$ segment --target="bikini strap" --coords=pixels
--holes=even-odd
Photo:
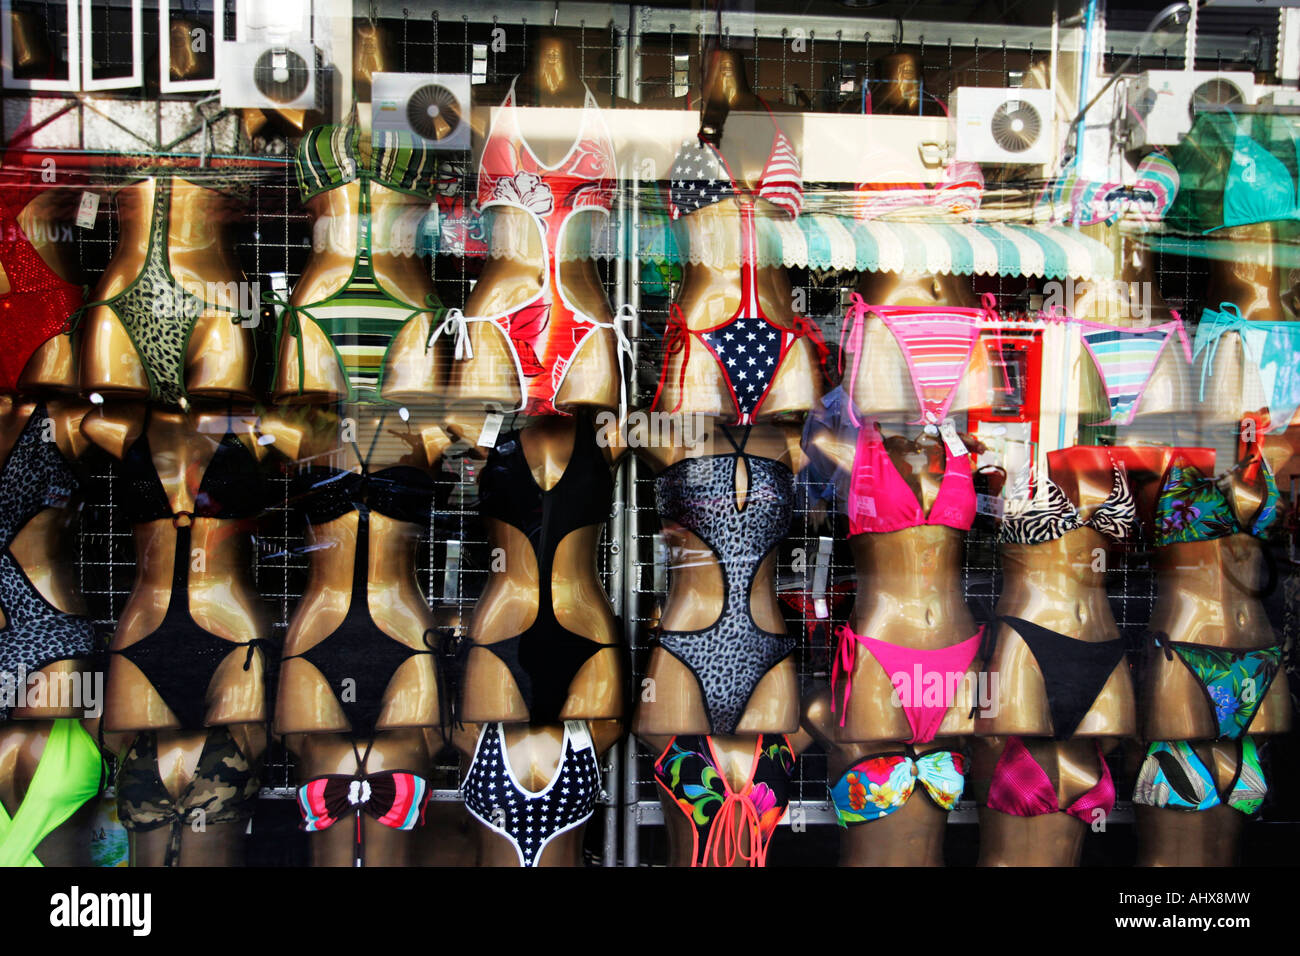
[[[753,427],[753,424],[740,426],[743,430],[743,438],[738,446],[728,427],[720,424],[718,427],[722,435],[726,438],[734,450],[730,456],[738,458],[747,457],[744,450],[746,446]]]
[[[663,366],[653,405],[657,406],[667,380],[669,357],[681,351],[682,357],[678,376],[677,391],[677,401],[669,413],[676,413],[681,407],[683,400],[686,372],[690,357],[692,331],[688,328],[683,311],[677,303],[671,304],[663,338],[664,358]]]

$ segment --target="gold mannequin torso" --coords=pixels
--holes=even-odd
[[[1212,434],[1234,432],[1243,415],[1259,411],[1271,399],[1261,386],[1258,366],[1244,350],[1239,333],[1225,333],[1218,342],[1218,348],[1205,382],[1204,398],[1199,403],[1201,427]],[[1280,286],[1282,271],[1273,262],[1260,262],[1255,254],[1238,260],[1209,260],[1210,275],[1205,297],[1205,307],[1217,312],[1224,302],[1236,304],[1245,320],[1275,321],[1295,318],[1284,309]],[[1274,226],[1269,222],[1217,230],[1214,237],[1251,243],[1254,249],[1266,248],[1274,239]],[[1199,359],[1195,373],[1199,382],[1203,367],[1210,354],[1208,350]]]
[[[979,801],[980,845],[979,866],[1023,866],[1068,867],[1078,865],[1084,839],[1091,825],[1064,812],[1050,813],[1034,817],[1020,817],[985,807],[990,780],[1006,742],[1003,737],[985,737],[972,741],[972,768],[968,780],[968,795]],[[1023,743],[1048,777],[1056,790],[1059,807],[1068,807],[1099,783],[1101,776],[1096,740],[1090,739],[1073,739],[1066,741],[1024,739]],[[1103,753],[1113,748],[1114,741],[1101,742]]]
[[[0,802],[11,818],[18,810],[28,791],[46,746],[53,723],[48,720],[25,720],[0,725]],[[63,823],[50,832],[32,852],[45,867],[91,867],[89,830],[98,801],[91,799]],[[83,725],[93,738],[96,733],[96,720],[85,720]]]
[[[923,525],[891,532],[858,534],[850,537],[858,584],[851,625],[855,633],[909,648],[932,649],[950,646],[973,637],[976,626],[962,596],[961,577],[964,537],[960,530],[940,525]],[[892,701],[894,694],[889,676],[870,654],[857,647],[845,726],[839,727],[837,715],[832,736],[839,742],[901,741],[913,736],[902,709]],[[928,515],[940,490],[942,474],[935,475],[926,468],[929,446],[890,438],[885,441],[894,467],[907,482]],[[846,435],[838,438],[825,428],[818,428],[810,440],[843,471],[852,473],[857,444]],[[969,716],[972,702],[962,694],[949,711],[939,732],[944,735],[971,733],[974,724]],[[977,662],[972,663],[971,675],[976,674]]]
[[[742,209],[751,209],[757,231],[759,218],[786,216],[775,205],[754,195],[754,184],[760,182],[773,144],[773,137],[761,136],[749,142],[725,138],[725,120],[730,111],[781,112],[783,104],[762,102],[750,88],[742,58],[733,50],[713,50],[701,93],[697,99],[701,108],[701,134],[715,143],[736,179],[737,195],[682,216],[677,222],[687,249],[707,251],[703,261],[687,261],[676,301],[688,329],[695,333],[727,323],[741,309],[745,262]],[[694,334],[689,348],[670,352],[664,358],[663,385],[655,410],[705,414],[731,420],[736,412],[721,364]],[[810,410],[825,386],[816,350],[806,336],[796,338],[771,380],[770,389],[755,411],[758,421]],[[758,310],[774,325],[787,331],[796,328],[792,286],[783,266],[754,263],[754,291]],[[801,144],[783,129],[797,154]]]
[[[239,301],[213,303],[209,290],[217,283],[223,288],[238,288],[247,281],[238,264],[225,226],[237,216],[221,193],[173,177],[167,230],[168,264],[172,277],[184,290],[214,304],[238,309]],[[232,319],[231,311],[208,307],[194,321],[184,359],[186,390],[193,399],[253,400],[254,329]],[[81,391],[128,399],[143,399],[149,396],[149,380],[135,346],[120,318],[107,305],[89,309],[82,324],[80,380]],[[91,297],[92,301],[108,299],[128,289],[141,273],[148,255],[156,189],[166,188],[160,179],[146,179],[120,189],[117,195],[120,230],[119,245]]]
[[[70,526],[76,516],[68,508],[46,508],[34,516],[15,536],[8,549],[13,559],[31,583],[47,602],[65,613],[85,614],[87,609],[68,558]],[[74,460],[84,453],[88,444],[80,433],[80,424],[90,407],[51,400],[45,406],[58,449],[65,459]],[[36,409],[36,405],[0,396],[0,464],[6,461],[15,443]],[[31,720],[81,716],[85,708],[41,705],[11,708],[10,718]],[[55,661],[39,671],[47,679],[58,680],[85,670],[86,659]],[[0,608],[0,630],[7,626]]]
[[[939,808],[918,785],[905,805],[882,818],[873,822],[841,828],[839,866],[944,866],[943,847],[949,813]],[[838,718],[832,709],[829,688],[822,688],[805,704],[802,727],[829,752],[828,783],[834,783],[858,761],[881,752],[898,750],[893,746],[884,747],[874,742],[841,742]],[[941,736],[918,748],[919,755],[942,749],[961,749],[961,738]]]
[[[548,787],[558,774],[563,753],[564,725],[515,725],[504,726],[503,743],[507,760],[520,788],[535,794]],[[474,820],[473,825],[477,840],[477,857],[474,865],[496,867],[518,867],[519,855],[508,839]],[[548,843],[537,861],[538,867],[577,867],[583,865],[584,825],[558,835]],[[588,726],[598,760],[603,764],[607,752],[623,735],[623,724],[615,720],[591,721]],[[452,743],[466,758],[462,763],[466,775],[474,757],[481,728],[475,724],[468,724],[452,733]]]
[[[861,353],[844,355],[847,376],[850,363],[856,364],[851,399],[859,415],[884,417],[893,420],[919,420],[922,413],[906,358],[893,334],[878,316],[868,315],[864,320]],[[946,274],[924,275],[905,275],[878,272],[861,274],[857,290],[868,306],[958,307],[973,308],[979,305],[973,294],[968,277]],[[970,363],[955,391],[949,411],[953,413],[990,403],[992,392],[986,350],[977,342]]]
[[[517,528],[501,520],[486,518],[489,548],[504,558],[504,569],[490,572],[474,611],[468,635],[480,652],[468,654],[462,682],[461,718],[471,722],[528,721],[528,707],[508,667],[497,655],[482,649],[525,632],[537,616],[539,599],[538,560],[527,537]],[[598,574],[599,543],[605,527],[596,524],[573,531],[556,545],[552,560],[551,600],[553,612],[560,626],[601,646],[574,675],[560,718],[564,720],[614,718],[624,713],[625,658],[619,646],[619,625]],[[541,419],[520,433],[523,449],[538,487],[549,492],[565,475],[575,444],[578,420],[552,417]],[[613,427],[596,435],[606,464],[613,466],[624,453]]]
[[[282,734],[343,733],[351,727],[327,678],[309,660],[288,658],[300,655],[331,635],[344,620],[350,607],[359,527],[359,512],[353,511],[305,530],[311,557],[310,577],[288,628],[280,674],[274,730]],[[366,469],[372,474],[397,464],[432,472],[451,441],[429,410],[409,409],[407,422],[395,410],[353,405],[345,418],[323,410],[304,408],[263,419],[260,426],[281,456],[304,465],[323,465],[359,471],[358,455],[367,456]],[[416,651],[428,651],[424,637],[435,621],[416,578],[416,550],[423,527],[370,511],[367,565],[369,614],[378,631],[375,640],[395,639]],[[408,657],[391,677],[377,724],[378,730],[433,727],[439,723],[437,680],[432,655],[421,653]]]
[[[1139,837],[1137,866],[1231,866],[1239,863],[1240,843],[1243,830],[1250,818],[1225,803],[1196,812],[1139,805],[1134,806]],[[1210,769],[1220,795],[1230,786],[1238,771],[1238,748],[1234,742],[1200,743],[1192,746],[1205,766]]]
[[[464,315],[503,317],[536,298],[550,283],[545,225],[521,209],[498,205],[491,209],[491,246],[481,274],[466,301]],[[515,407],[521,404],[520,384],[508,337],[495,322],[470,322],[468,330],[474,355],[452,365],[448,394],[454,402]],[[586,88],[579,72],[577,51],[570,39],[544,29],[535,42],[528,70],[514,80],[517,106],[581,109],[586,105]],[[592,234],[605,220],[598,212],[573,213],[559,238],[557,280],[560,289],[551,290],[558,308],[560,292],[577,313],[604,324],[613,322],[613,313],[591,254]],[[619,402],[622,372],[615,333],[607,327],[589,331],[576,349],[552,404],[559,408],[614,408]],[[601,120],[583,110],[539,143],[537,136],[525,144],[541,164],[553,169],[564,163],[580,135],[592,135]],[[481,138],[490,133],[481,117],[474,128]]]
[[[135,525],[136,580],[115,630],[110,650],[120,652],[158,629],[172,600],[187,600],[190,616],[198,626],[231,643],[231,650],[218,667],[207,690],[206,726],[265,721],[265,657],[259,648],[250,657],[241,644],[268,636],[271,622],[250,574],[253,520],[192,517],[187,595],[172,595],[174,551],[178,535],[177,519],[164,518]],[[89,440],[120,459],[146,429],[154,467],[174,514],[186,518],[194,513],[199,485],[221,437],[230,429],[257,457],[261,453],[253,435],[251,417],[213,413],[182,414],[121,404],[110,411],[99,410],[85,417],[81,430]],[[111,731],[175,729],[181,724],[138,666],[116,653],[109,662],[104,725]]]
[[[81,282],[83,278],[72,242],[62,242],[65,226],[75,218],[76,194],[60,187],[42,190],[17,216],[18,226],[45,263],[58,277],[70,282]],[[78,371],[73,338],[68,335],[56,335],[36,349],[27,362],[18,380],[18,391],[26,396],[38,392],[76,392],[78,387]],[[0,267],[0,296],[9,293],[11,286],[8,278]]]
[[[718,769],[725,779],[726,788],[732,793],[741,794],[750,781],[750,775],[755,763],[756,736],[743,734],[739,735],[714,735],[709,737],[712,753],[718,761]],[[669,839],[669,867],[690,867],[693,862],[694,839],[692,825],[674,799],[660,786],[658,790]],[[733,818],[735,826],[732,837],[737,851],[733,866],[740,868],[749,866],[744,854],[752,854],[755,848],[751,846],[748,832],[740,813]],[[800,726],[786,735],[796,758],[811,745],[813,737]],[[673,738],[665,735],[639,734],[640,738],[657,756],[665,751]],[[700,833],[700,851],[704,851],[704,834]]]
[[[1120,636],[1105,592],[1106,538],[1089,526],[1071,531],[1053,541],[1031,545],[1002,542],[999,546],[1005,580],[995,614],[1021,618],[1076,640],[1095,642],[1115,640]],[[997,678],[995,714],[977,718],[976,732],[983,735],[1019,734],[1051,737],[1053,730],[1050,710],[1041,670],[1027,644],[1009,624],[997,623],[996,647],[986,669]],[[1132,680],[1127,665],[1121,660],[1073,734],[1077,737],[1124,736],[1136,734],[1136,715]],[[1097,470],[1052,469],[1052,478],[1079,509],[1084,522],[1110,495],[1114,475]]]
[[[1173,315],[1160,292],[1153,252],[1139,245],[1133,237],[1125,236],[1121,242],[1121,268],[1117,287],[1105,282],[1087,284],[1074,298],[1073,317],[1123,328],[1140,328],[1172,321]],[[1191,371],[1180,343],[1173,337],[1166,344],[1148,379],[1132,425],[1124,430],[1125,440],[1132,444],[1146,438],[1148,430],[1152,441],[1168,440],[1169,416],[1179,416],[1191,411],[1194,394],[1191,388]],[[1079,358],[1077,408],[1082,422],[1103,421],[1110,417],[1110,407],[1103,385],[1090,357],[1081,348]],[[1161,423],[1152,428],[1153,417]],[[1118,300],[1112,290],[1124,297]]]
[[[435,290],[426,259],[415,253],[417,229],[429,206],[427,201],[368,182],[371,267],[378,286],[415,312]],[[313,197],[307,205],[314,218],[312,251],[290,299],[294,307],[311,307],[343,289],[351,277],[365,237],[361,219],[362,183],[354,180]],[[347,383],[328,336],[309,314],[298,313],[301,339],[286,333],[281,338],[273,400],[278,403],[321,404],[347,400]],[[442,390],[446,379],[444,345],[440,342],[426,348],[434,319],[431,312],[419,312],[393,336],[384,358],[382,396],[391,402],[426,402]],[[304,370],[299,376],[299,348]]]
[[[182,867],[203,867],[208,866],[237,867],[243,865],[246,821],[205,822],[201,829],[188,824],[182,831],[179,856],[175,865]],[[174,800],[179,799],[195,779],[209,731],[158,731],[156,740],[157,770],[166,792]],[[161,826],[154,829],[128,831],[130,860],[133,867],[161,867],[165,864],[171,832],[171,826]],[[254,724],[242,724],[227,728],[242,754],[253,764],[258,763],[267,743],[264,727]],[[126,754],[119,751],[119,761]]]
[[[670,550],[670,585],[660,622],[662,629],[688,631],[707,628],[717,621],[725,599],[721,568],[715,553],[694,534],[664,519],[664,535]],[[711,729],[698,680],[686,665],[658,646],[651,653],[640,700],[632,728],[638,735],[707,734]],[[799,723],[798,681],[793,657],[787,657],[766,673],[757,683],[736,729],[738,733],[791,733]],[[791,426],[755,427],[745,446],[745,454],[783,461],[797,474],[807,461],[800,446],[800,428]],[[759,564],[751,591],[751,615],[760,628],[779,633],[786,631],[775,589],[775,550]],[[657,446],[647,440],[631,442],[656,473],[694,453],[683,446]],[[734,450],[715,428],[712,438],[706,438],[694,454],[728,454]],[[743,509],[749,478],[742,466],[736,476],[737,505]],[[644,691],[647,687],[655,689],[651,700]]]

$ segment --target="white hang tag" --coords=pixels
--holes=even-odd
[[[949,418],[944,421],[938,430],[950,456],[959,457],[969,454],[968,449],[957,433],[953,420]]]
[[[476,444],[481,447],[494,448],[505,416],[499,412],[491,412],[486,415]]]
[[[996,496],[981,494],[976,494],[977,509],[977,513],[988,515],[992,516],[1000,520],[1004,516],[1005,510],[1005,502],[1000,496]]]
[[[81,194],[80,201],[75,221],[77,227],[83,229],[92,229],[95,223],[99,206],[100,199],[99,194],[84,190]]]
[[[443,600],[445,604],[453,604],[459,601],[459,576],[461,564],[462,542],[458,540],[448,540],[447,545],[447,566],[444,574],[443,591]]]
[[[812,592],[813,596],[813,611],[816,619],[823,620],[829,617],[829,608],[826,595],[829,576],[829,569],[832,545],[832,538],[825,536],[820,536],[818,540],[818,547],[814,569]]]

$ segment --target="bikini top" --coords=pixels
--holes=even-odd
[[[367,454],[363,457],[355,441],[348,443],[361,467],[361,472],[332,466],[311,465],[296,473],[290,480],[289,495],[301,508],[309,525],[321,525],[355,511],[364,513],[372,511],[394,520],[423,525],[427,523],[434,508],[445,506],[454,488],[454,478],[440,469],[435,475],[411,465],[392,465],[371,473],[368,462],[382,433],[385,416],[381,416]]]
[[[18,534],[38,513],[47,508],[65,506],[80,485],[54,442],[43,441],[39,433],[48,417],[44,404],[37,404],[0,467],[0,551],[4,551]]]
[[[1247,736],[1240,739],[1240,750],[1234,777],[1221,793],[1211,770],[1188,741],[1158,741],[1151,744],[1136,782],[1133,798],[1135,804],[1187,811],[1202,811],[1224,804],[1244,814],[1251,815],[1258,811],[1267,793],[1267,786],[1254,737]]]
[[[611,212],[618,173],[613,143],[593,94],[586,86],[580,130],[567,154],[555,165],[544,164],[521,134],[516,113],[516,76],[512,81],[497,118],[488,134],[479,163],[477,196],[480,212],[495,206],[511,206],[527,212],[538,223],[553,257],[559,230],[578,210],[593,209]]]
[[[206,738],[193,775],[177,796],[173,797],[159,774],[155,733],[138,733],[117,775],[118,811],[122,825],[129,830],[147,831],[163,827],[171,828],[163,866],[179,866],[182,835],[187,826],[200,819],[204,825],[243,822],[251,816],[259,786],[258,774],[254,765],[241,751],[226,728],[214,728]]]
[[[1280,518],[1279,505],[1281,497],[1275,478],[1265,459],[1257,452],[1237,467],[1261,471],[1265,496],[1253,516],[1238,516],[1231,497],[1223,491],[1219,479],[1205,476],[1184,457],[1176,458],[1167,472],[1156,502],[1155,523],[1155,545],[1160,546],[1176,543],[1207,541],[1242,533],[1266,540],[1278,525]]]
[[[840,827],[846,827],[876,820],[895,812],[908,802],[919,782],[932,801],[942,810],[952,810],[963,793],[968,766],[966,757],[962,752],[943,749],[933,750],[919,756],[910,747],[904,751],[871,755],[855,762],[829,790]]]
[[[408,131],[375,131],[366,160],[359,125],[350,124],[322,124],[310,130],[301,138],[296,152],[294,165],[302,201],[354,181],[361,181],[363,190],[370,181],[392,190],[433,200],[436,196],[438,153]]]
[[[190,516],[217,519],[241,519],[255,516],[263,510],[265,502],[264,489],[257,461],[250,450],[232,432],[227,431],[216,446],[201,479]],[[130,493],[123,502],[130,522],[136,524],[177,517],[162,484],[152,457],[146,423],[139,436],[126,451],[121,465]]]
[[[0,265],[10,289],[0,296],[0,328],[7,347],[0,351],[0,392],[13,392],[30,357],[45,342],[68,329],[70,317],[83,302],[84,294],[81,286],[65,281],[52,270],[25,234],[18,218],[22,211],[41,191],[30,183],[6,183],[0,185]]]
[[[1239,117],[1227,111],[1201,113],[1186,138],[1175,149],[1172,156],[1181,178],[1181,186],[1165,221],[1181,231],[1205,234],[1227,227],[1285,220],[1300,220],[1300,192],[1296,183],[1300,173],[1300,136],[1291,118],[1281,114],[1255,114]]]
[[[755,738],[753,759],[746,782],[739,791],[732,790],[723,771],[710,736],[682,735],[674,737],[654,764],[654,778],[687,816],[693,831],[692,866],[731,866],[742,856],[755,866],[764,866],[770,838],[788,808],[795,757],[788,736],[762,733]],[[748,854],[739,845],[736,832],[738,823],[744,823],[748,832]]]
[[[1057,540],[1073,530],[1088,527],[1118,542],[1136,534],[1138,527],[1136,506],[1124,469],[1114,467],[1112,491],[1085,521],[1079,511],[1055,482],[1049,477],[1044,478],[1045,493],[1040,492],[1023,510],[1006,516],[1001,523],[999,543],[1035,545]]]
[[[0,805],[0,866],[42,866],[34,851],[47,836],[99,792],[103,779],[103,764],[100,752],[94,741],[77,719],[54,719],[35,771],[20,804],[12,816]]]
[[[614,480],[597,444],[595,430],[589,419],[580,418],[575,427],[573,448],[562,475],[550,489],[543,489],[537,482],[525,453],[519,431],[510,432],[500,439],[489,455],[480,476],[480,511],[483,516],[501,521],[517,529],[527,537],[536,555],[549,561],[562,540],[577,529],[607,523],[614,490]],[[549,577],[541,584],[549,586]]]
[[[718,148],[701,137],[681,144],[670,172],[669,195],[670,213],[673,220],[731,198],[741,199],[745,192],[734,177],[728,164]],[[752,197],[770,202],[792,218],[796,218],[802,209],[803,197],[801,164],[789,140],[777,124],[767,103],[762,100],[773,126],[773,138],[762,174],[752,191]]]
[[[1061,811],[1090,825],[1096,820],[1098,810],[1107,815],[1114,808],[1116,793],[1112,777],[1098,742],[1097,751],[1100,768],[1100,781],[1065,808],[1059,807],[1056,791],[1048,775],[1029,752],[1020,738],[1012,735],[997,763],[988,793],[987,807],[1018,817],[1032,817]]]
[[[846,503],[851,536],[863,533],[880,533],[927,525],[942,525],[964,531],[971,529],[976,513],[976,500],[969,457],[949,455],[945,444],[945,468],[938,492],[927,515],[912,488],[897,470],[885,448],[878,426],[872,421],[860,428]]]
[[[399,831],[409,831],[423,824],[430,791],[429,782],[419,774],[404,770],[366,771],[366,764],[374,741],[372,736],[364,753],[357,752],[356,743],[352,742],[358,768],[351,774],[325,774],[314,778],[298,787],[297,796],[304,832],[326,831],[347,816],[355,818],[354,866],[364,866],[364,852],[362,816],[368,815],[381,825]]]

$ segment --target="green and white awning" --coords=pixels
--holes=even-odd
[[[1105,245],[1068,226],[864,220],[830,214],[809,214],[792,221],[772,218],[757,221],[760,264],[860,272],[878,271],[895,273],[1023,276],[1047,278],[1106,279],[1113,278],[1114,256]],[[638,233],[638,255],[644,260],[708,262],[708,253],[696,254],[679,247],[678,239],[664,217],[643,217]]]

